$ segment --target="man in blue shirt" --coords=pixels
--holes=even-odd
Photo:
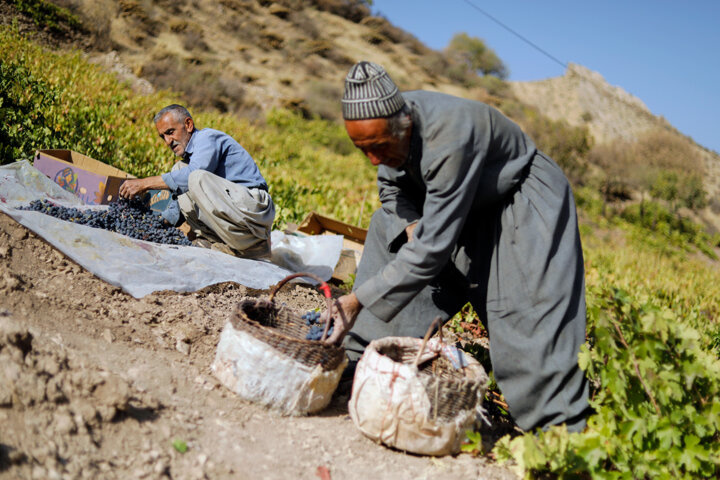
[[[164,220],[173,225],[178,225],[184,217],[191,229],[190,237],[195,237],[194,244],[219,250],[244,258],[270,257],[270,232],[275,214],[274,205],[268,191],[268,186],[252,157],[240,144],[227,134],[210,128],[196,129],[192,117],[184,106],[173,104],[162,109],[153,119],[162,141],[181,159],[170,172],[157,176],[124,181],[120,189],[120,196],[130,198],[152,189],[169,189],[176,200],[162,213]]]

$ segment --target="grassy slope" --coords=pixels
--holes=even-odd
[[[9,29],[1,29],[2,60],[6,66],[18,66],[13,72],[6,73],[4,80],[23,81],[23,87],[4,91],[11,103],[29,110],[20,114],[6,113],[5,118],[18,127],[7,126],[14,148],[8,159],[30,158],[36,148],[66,148],[75,150],[139,176],[155,175],[168,170],[174,161],[172,155],[158,139],[151,120],[155,112],[169,103],[182,102],[178,94],[165,91],[147,96],[134,95],[129,86],[118,83],[115,77],[84,61],[80,54],[72,53],[57,54],[43,49]],[[272,111],[262,126],[222,114],[195,112],[197,124],[223,130],[237,139],[255,158],[271,186],[271,193],[280,206],[276,226],[298,221],[309,211],[314,209],[349,222],[366,225],[377,203],[374,193],[374,170],[352,146],[341,127],[322,121],[307,121],[287,111]]]
[[[594,418],[591,429],[584,436],[520,437],[524,443],[502,444],[527,470],[564,472],[575,469],[596,472],[628,468],[651,472],[666,470],[682,476],[698,470],[691,461],[678,459],[699,444],[703,448],[694,456],[705,472],[717,473],[719,411],[706,411],[706,396],[720,390],[720,370],[718,366],[720,277],[717,261],[710,261],[677,247],[669,239],[616,218],[607,219],[592,207],[592,195],[582,191],[581,228],[586,255],[590,342],[593,346],[585,362],[593,381],[596,406],[603,414]],[[29,158],[36,147],[71,148],[140,176],[166,172],[174,159],[157,139],[150,120],[159,107],[181,99],[169,91],[141,97],[76,54],[47,52],[10,29],[0,29],[0,60],[5,68],[3,81],[23,82],[23,89],[5,89],[3,109],[15,103],[15,111],[4,111],[3,118],[30,120],[2,127],[14,145],[13,158]],[[267,179],[279,208],[277,227],[300,220],[311,209],[365,227],[377,203],[373,168],[348,142],[342,128],[319,120],[308,121],[284,111],[272,111],[262,124],[243,121],[227,115],[195,111],[198,124],[223,130],[234,136],[254,155]],[[611,360],[633,351],[639,358],[648,341],[657,334],[664,339],[664,347],[642,371],[648,373],[651,390],[656,387],[663,411],[654,411],[636,376],[632,358],[612,372],[608,371]],[[653,424],[652,418],[672,418],[680,438],[670,445],[681,453],[666,461],[658,452],[664,445],[649,433],[637,441],[637,420],[621,406],[622,402],[636,406],[643,422]],[[677,374],[684,391],[663,403],[661,392],[670,387],[663,377],[655,378],[655,370]],[[620,325],[631,348],[618,347],[619,336],[608,351],[600,340],[613,335],[614,324]],[[716,425],[700,432],[691,429],[697,423],[681,405],[710,418]],[[666,319],[676,330],[655,332]],[[693,356],[679,363],[672,360],[688,354]],[[557,445],[576,445],[574,453]],[[640,457],[627,454],[628,450],[641,452]],[[610,377],[626,383],[609,384]],[[626,437],[621,428],[629,428],[632,432]],[[590,447],[599,436],[599,447]],[[671,339],[684,336],[674,344]]]

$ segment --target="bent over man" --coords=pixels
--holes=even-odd
[[[169,189],[175,199],[162,214],[168,223],[177,226],[185,219],[191,228],[191,237],[195,237],[194,244],[215,249],[244,258],[265,258],[270,256],[270,233],[276,210],[268,191],[268,186],[252,157],[238,142],[225,133],[211,128],[196,129],[192,117],[185,107],[174,104],[164,108],[153,117],[158,133],[167,146],[181,159],[171,171],[160,176],[127,180],[121,185],[120,195],[128,199],[152,189]]]
[[[373,216],[352,293],[339,298],[331,314],[336,328],[328,341],[338,343],[343,339],[349,355],[356,360],[370,340],[386,336],[422,336],[437,315],[447,321],[469,301],[487,328],[490,339],[490,356],[495,377],[517,424],[525,430],[564,423],[572,432],[584,429],[587,410],[588,383],[576,360],[585,336],[584,268],[573,195],[566,177],[554,161],[536,148],[531,139],[513,122],[487,104],[427,91],[400,92],[381,65],[363,61],[353,66],[346,77],[342,109],[348,136],[378,169],[379,194],[382,206]]]

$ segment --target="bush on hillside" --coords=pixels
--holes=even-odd
[[[197,65],[191,69],[187,68],[183,61],[174,57],[164,57],[148,62],[142,69],[142,75],[159,88],[170,89],[177,89],[185,93],[186,102],[189,108],[208,109],[213,109],[223,113],[231,111],[249,116],[257,115],[256,106],[252,101],[247,99],[243,85],[238,79],[227,76],[215,65]]]
[[[24,65],[13,62],[0,61],[0,164],[6,164],[18,160],[31,158],[33,149],[40,145],[52,144],[54,135],[50,113],[44,106],[56,103],[59,97],[59,92],[50,85],[34,76]]]
[[[329,12],[344,18],[353,22],[358,23],[370,15],[370,10],[367,5],[368,2],[360,0],[312,0],[308,3],[319,10]],[[295,0],[281,0],[281,2],[286,2],[292,5]]]
[[[0,93],[3,97],[2,114],[5,120],[0,127],[7,142],[3,142],[3,163],[31,157],[36,149],[50,148],[74,150],[138,176],[157,174],[166,167],[162,149],[151,129],[153,112],[171,102],[166,94],[158,94],[153,97],[135,96],[129,86],[120,84],[114,75],[102,72],[100,67],[89,64],[78,54],[58,55],[38,47],[11,28],[0,28],[0,63],[3,69],[2,77],[5,84]]]
[[[537,109],[521,105],[513,101],[503,101],[500,107],[508,116],[518,122],[524,130],[533,140],[538,148],[552,158],[563,170],[573,184],[582,185],[585,181],[588,168],[586,157],[592,146],[592,138],[587,127],[573,127],[563,120],[554,121],[541,114]]]
[[[42,28],[46,28],[55,33],[64,36],[69,36],[73,30],[79,29],[83,29],[81,22],[68,9],[60,7],[52,3],[45,0],[11,0],[19,11],[33,20],[38,27]]]
[[[509,87],[507,83],[503,80],[493,75],[487,75],[479,78],[478,77],[477,86],[485,90],[488,95],[496,97],[504,97],[508,95],[509,91]]]
[[[595,412],[583,433],[569,434],[563,427],[554,427],[545,432],[501,439],[493,450],[502,462],[513,457],[527,477],[538,478],[551,474],[556,478],[716,478],[720,473],[720,403],[714,401],[720,393],[720,361],[706,351],[708,340],[690,326],[666,300],[654,298],[634,299],[624,290],[607,286],[588,292],[589,342],[580,352],[580,365],[586,371],[592,386],[591,405]]]
[[[643,204],[645,195],[667,202],[675,213],[681,207],[697,210],[707,205],[707,195],[703,188],[702,176],[704,171],[702,160],[686,141],[664,130],[654,130],[646,133],[633,142],[627,140],[598,145],[589,153],[588,158],[591,164],[599,168],[598,183],[606,202],[628,199],[632,192],[639,192]]]
[[[343,94],[342,85],[316,80],[307,82],[304,87],[304,97],[310,111],[318,115],[323,119],[339,123],[342,119],[340,103]]]
[[[598,190],[602,193],[605,204],[618,200],[629,200],[637,184],[639,176],[645,174],[637,169],[629,168],[629,160],[628,156],[629,146],[627,142],[618,141],[595,145],[588,154],[588,162],[600,172],[597,182]]]
[[[418,55],[426,55],[430,50],[414,36],[402,29],[395,26],[383,16],[367,16],[359,23],[370,28],[376,32],[381,36],[396,44],[401,44],[407,47],[412,52]]]
[[[446,49],[446,54],[455,61],[458,65],[463,65],[471,71],[482,76],[489,75],[493,75],[501,79],[507,78],[508,74],[507,68],[494,51],[486,45],[482,39],[476,37],[472,37],[463,32],[454,35]]]
[[[653,201],[640,204],[632,204],[622,209],[619,215],[626,221],[657,233],[664,237],[677,248],[686,249],[694,245],[711,258],[718,258],[712,250],[716,241],[707,233],[704,227],[667,209],[658,203]]]

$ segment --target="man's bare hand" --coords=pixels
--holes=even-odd
[[[161,176],[154,176],[141,179],[129,179],[124,181],[121,185],[119,191],[120,196],[124,198],[132,198],[138,195],[140,195],[151,189],[166,189],[168,188]]]
[[[406,227],[405,230],[407,236],[408,242],[412,241],[413,237],[413,233],[416,227],[418,222],[414,222]]]
[[[354,293],[350,293],[339,298],[333,302],[332,312],[324,311],[321,316],[322,321],[325,322],[332,319],[333,333],[324,341],[331,344],[340,345],[346,334],[351,330],[362,307]]]
[[[148,189],[144,187],[144,179],[129,179],[124,182],[120,187],[119,192],[120,196],[124,198],[132,198],[143,193]]]

